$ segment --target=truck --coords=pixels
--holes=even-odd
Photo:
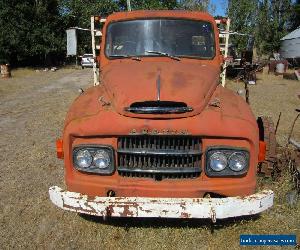
[[[219,32],[214,18],[209,13],[173,10],[148,11],[137,11],[113,13],[107,17],[102,30],[101,50],[97,56],[100,74],[100,84],[89,88],[77,97],[71,106],[66,117],[62,138],[56,141],[57,158],[64,159],[66,188],[55,186],[49,187],[49,195],[52,202],[60,208],[78,213],[106,217],[154,217],[177,218],[208,218],[214,222],[219,219],[257,214],[271,207],[273,203],[274,194],[272,190],[256,190],[256,177],[258,165],[266,159],[266,143],[260,138],[261,131],[250,107],[240,95],[220,85],[221,67],[225,60],[220,52]]]

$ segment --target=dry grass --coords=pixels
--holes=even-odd
[[[6,249],[14,248],[79,249],[226,249],[239,249],[239,234],[297,234],[298,241],[300,237],[300,220],[299,201],[298,208],[290,208],[286,202],[285,195],[291,188],[287,174],[278,182],[260,182],[259,188],[271,187],[275,192],[276,196],[274,207],[258,217],[218,221],[212,234],[210,221],[188,220],[131,220],[127,219],[103,221],[99,219],[83,218],[74,213],[63,211],[53,206],[49,200],[47,192],[49,186],[54,184],[63,185],[63,163],[55,158],[54,145],[55,138],[59,137],[63,126],[63,122],[67,109],[74,98],[78,95],[77,88],[91,85],[91,71],[67,69],[54,72],[39,72],[31,71],[24,73],[14,72],[14,78],[7,80],[0,80],[0,132],[1,136],[0,145],[0,226],[0,247]],[[294,115],[293,109],[300,105],[294,93],[300,90],[300,83],[280,79],[273,76],[263,75],[257,86],[251,87],[251,104],[256,115],[261,114],[267,114],[276,119],[280,111],[283,112],[278,134],[281,143],[285,142],[289,126]],[[242,88],[234,83],[229,83],[230,88]]]
[[[249,85],[250,97],[250,104],[254,113],[256,117],[264,115],[272,117],[275,125],[278,119],[280,112],[282,113],[278,129],[278,134],[277,138],[280,144],[285,144],[287,140],[288,133],[290,129],[292,122],[296,115],[295,109],[300,107],[300,100],[297,96],[300,92],[300,81],[287,80],[280,76],[276,76],[272,74],[258,74],[258,80],[257,85]],[[227,87],[234,90],[243,89],[244,85],[241,83],[237,83],[233,81],[229,81]],[[296,124],[294,136],[300,139],[300,122]]]

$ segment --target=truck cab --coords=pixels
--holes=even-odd
[[[59,158],[64,158],[66,190],[55,185],[49,189],[50,198],[55,205],[67,210],[99,216],[136,217],[205,218],[218,219],[260,213],[273,205],[273,191],[265,190],[256,193],[256,175],[259,158],[259,131],[256,120],[248,104],[238,95],[220,84],[220,71],[223,61],[220,55],[219,32],[214,18],[207,13],[183,11],[133,11],[116,13],[108,17],[104,25],[100,53],[97,57],[100,68],[100,84],[86,90],[72,103],[66,118],[62,139],[57,141],[57,150]]]

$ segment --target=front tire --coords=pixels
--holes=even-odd
[[[262,117],[258,117],[257,122],[259,130],[259,139],[260,141],[264,141],[266,144],[266,158],[264,162],[260,163],[260,165],[258,169],[258,173],[260,174],[264,174],[264,176],[268,177],[272,177],[275,173],[277,171],[276,167],[277,159],[277,144],[275,132],[275,127],[271,117],[263,116]]]

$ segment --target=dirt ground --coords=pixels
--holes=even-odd
[[[294,207],[290,207],[286,201],[286,194],[291,188],[287,172],[278,182],[259,180],[259,188],[272,188],[276,195],[274,207],[258,216],[254,217],[220,221],[212,228],[209,221],[193,220],[112,219],[105,222],[101,219],[85,218],[74,213],[61,210],[52,205],[48,197],[48,188],[52,185],[64,186],[64,178],[63,161],[56,159],[55,151],[55,139],[61,135],[65,115],[71,102],[78,94],[78,88],[86,88],[92,84],[91,70],[62,69],[55,72],[46,72],[22,69],[13,72],[13,78],[6,80],[0,79],[0,227],[0,249],[22,248],[35,249],[178,249],[239,249],[239,234],[295,234],[300,242],[300,201]],[[285,143],[290,125],[295,115],[294,109],[300,106],[300,100],[296,97],[296,93],[300,93],[300,82],[285,80],[277,76],[260,75],[258,85],[250,87],[250,101],[255,115],[270,115],[276,121],[281,110],[282,115],[278,131],[278,138],[281,145]],[[242,84],[231,82],[227,86],[235,90],[244,88]],[[298,125],[295,131],[295,137],[300,138],[300,130]]]

